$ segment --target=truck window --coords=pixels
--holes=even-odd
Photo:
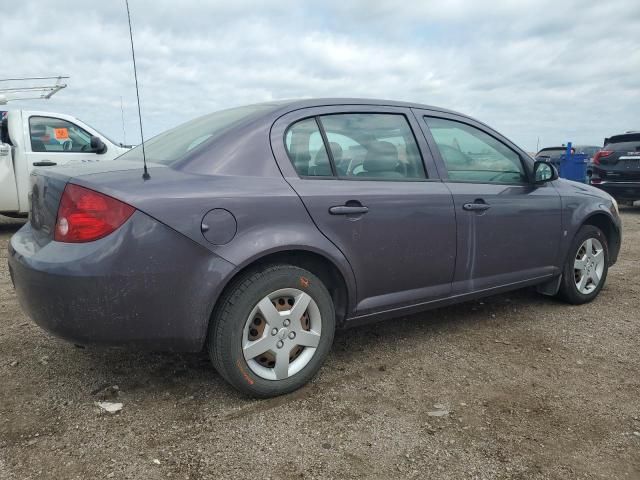
[[[29,118],[31,148],[33,152],[64,152],[71,153],[75,152],[79,153],[91,151],[90,146],[91,135],[83,129],[72,123],[58,118],[33,116]]]

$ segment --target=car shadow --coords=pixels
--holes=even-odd
[[[14,233],[22,227],[27,221],[27,219],[16,219],[0,215],[0,234],[4,233],[8,233],[10,234]]]
[[[337,331],[331,353],[323,371],[322,378],[294,393],[266,401],[278,405],[287,399],[313,396],[326,386],[326,382],[341,381],[342,371],[358,368],[362,365],[363,352],[373,352],[386,346],[391,347],[408,338],[428,338],[433,335],[454,335],[464,330],[480,328],[478,323],[511,320],[515,308],[526,305],[534,308],[539,304],[562,307],[560,302],[537,294],[534,289],[526,289],[466,303],[372,324]],[[143,399],[156,398],[159,393],[175,400],[189,398],[209,401],[213,399],[224,408],[225,404],[238,406],[238,401],[249,406],[257,401],[241,394],[225,382],[212,366],[206,352],[189,354],[148,352],[134,352],[122,349],[99,349],[87,348],[82,350],[80,355],[73,355],[78,362],[79,372],[92,371],[91,390],[99,389],[101,385],[117,384],[123,392]],[[371,353],[372,361],[376,356]]]
[[[620,205],[619,208],[621,214],[623,214],[640,215],[640,204],[638,205],[633,206],[627,205]]]

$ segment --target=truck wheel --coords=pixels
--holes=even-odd
[[[609,262],[608,247],[605,235],[597,227],[590,225],[585,225],[580,228],[573,241],[563,270],[563,276],[559,292],[559,296],[566,301],[573,304],[583,304],[591,301],[598,295],[606,280]]]
[[[228,382],[241,391],[252,396],[264,398],[281,395],[295,390],[306,384],[318,371],[326,358],[333,342],[335,323],[334,307],[331,296],[322,282],[312,273],[298,267],[287,265],[275,265],[252,271],[244,275],[225,292],[215,310],[207,341],[209,354],[216,369]]]

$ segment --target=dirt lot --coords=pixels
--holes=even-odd
[[[625,237],[620,258],[599,298],[589,306],[571,307],[526,290],[415,316],[339,333],[327,364],[309,387],[286,397],[257,402],[240,396],[220,379],[204,355],[183,355],[80,349],[46,335],[22,314],[11,286],[5,259],[7,240],[20,224],[0,223],[0,479],[80,478],[191,479],[208,478],[441,478],[445,479],[640,478],[640,208],[623,210]],[[117,385],[124,409],[116,414],[101,413],[94,403],[110,394],[100,387]],[[450,414],[438,417],[428,413],[447,409]]]

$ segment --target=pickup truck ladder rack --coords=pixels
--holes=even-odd
[[[56,76],[52,77],[28,77],[18,78],[0,79],[0,105],[3,105],[10,101],[37,99],[48,99],[61,90],[68,86],[63,81],[69,78],[69,76]]]

